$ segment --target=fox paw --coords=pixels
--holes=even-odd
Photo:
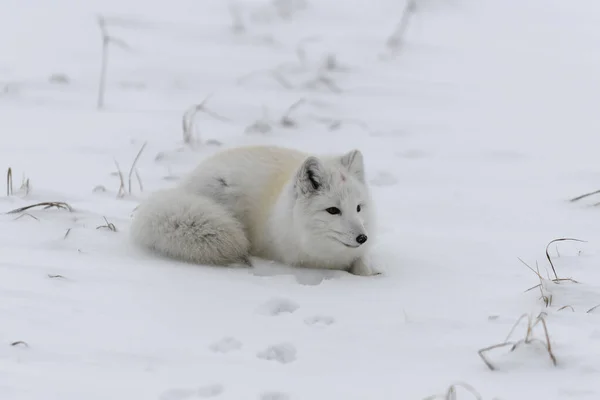
[[[379,275],[382,273],[374,267],[368,265],[362,258],[355,261],[351,266],[349,272],[354,275],[361,276],[372,276]]]

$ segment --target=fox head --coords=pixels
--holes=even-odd
[[[298,231],[304,251],[326,258],[328,254],[333,258],[339,258],[341,254],[347,255],[349,260],[359,257],[367,248],[369,241],[369,228],[371,220],[372,205],[365,179],[363,156],[359,150],[354,150],[341,156],[322,158],[311,156],[306,159],[297,171],[294,184],[295,202],[293,210],[294,226]]]

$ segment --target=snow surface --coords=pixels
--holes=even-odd
[[[597,113],[600,102],[600,3],[590,0],[419,0],[401,46],[393,52],[385,44],[404,11],[404,1],[328,0],[167,1],[113,0],[0,1],[0,168],[12,168],[15,194],[0,198],[0,212],[44,201],[67,201],[75,210],[48,209],[0,215],[0,400],[263,399],[420,399],[445,393],[457,381],[470,385],[486,399],[600,399],[600,309],[590,310],[600,303],[600,209],[592,206],[600,196],[569,203],[571,197],[600,188],[600,120]],[[204,157],[228,146],[266,143],[290,146],[313,152],[339,152],[359,147],[364,153],[381,228],[374,256],[384,275],[372,277],[294,269],[259,261],[253,270],[195,266],[158,258],[131,247],[127,235],[132,211],[148,192],[170,186]],[[537,316],[544,311],[556,367],[539,341],[485,353],[496,370],[489,370],[477,351],[502,342],[521,315]],[[95,14],[107,16],[109,32],[131,48],[110,47],[105,110],[96,110],[101,42]],[[200,113],[195,120],[201,143],[192,148],[183,142],[182,114],[212,93],[206,107],[228,121]],[[144,185],[141,192],[134,174],[131,192],[119,199],[115,160],[123,171],[127,190],[130,165],[145,142],[137,167]],[[578,280],[553,283],[544,247],[560,236],[588,241],[554,243],[548,248],[559,277]],[[540,299],[539,280],[518,258],[534,268],[538,263],[549,307]],[[290,116],[295,126],[282,126],[280,117],[298,99],[306,99]],[[522,319],[511,340],[525,338],[526,323]],[[456,386],[456,399],[476,398],[462,386]],[[232,14],[242,17],[243,32],[234,33]],[[323,69],[325,59],[335,54],[335,69]],[[534,337],[545,341],[541,322],[533,330]],[[329,85],[313,84],[319,76],[329,77]],[[30,180],[29,190],[20,190],[22,176]]]

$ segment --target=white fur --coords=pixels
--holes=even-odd
[[[373,239],[372,202],[365,180],[362,154],[357,150],[338,156],[315,157],[295,150],[271,146],[238,147],[220,152],[204,161],[174,189],[159,191],[148,198],[136,211],[131,229],[133,242],[171,257],[202,264],[227,265],[248,261],[250,255],[297,266],[345,270],[358,275],[371,275],[375,273],[365,258]],[[324,210],[336,206],[342,213],[333,215]],[[369,239],[360,246],[357,240],[358,235],[366,235]],[[362,211],[356,212],[359,204]]]

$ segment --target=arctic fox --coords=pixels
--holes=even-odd
[[[283,263],[291,266],[342,270],[365,276],[379,274],[367,262],[367,252],[372,241],[373,217],[373,205],[366,182],[362,153],[357,149],[342,155],[314,156],[296,150],[273,146],[248,146],[221,151],[205,160],[174,188],[156,192],[137,208],[131,227],[132,241],[140,246],[173,258],[206,265],[230,265],[242,263],[250,265],[249,257],[254,256]]]

